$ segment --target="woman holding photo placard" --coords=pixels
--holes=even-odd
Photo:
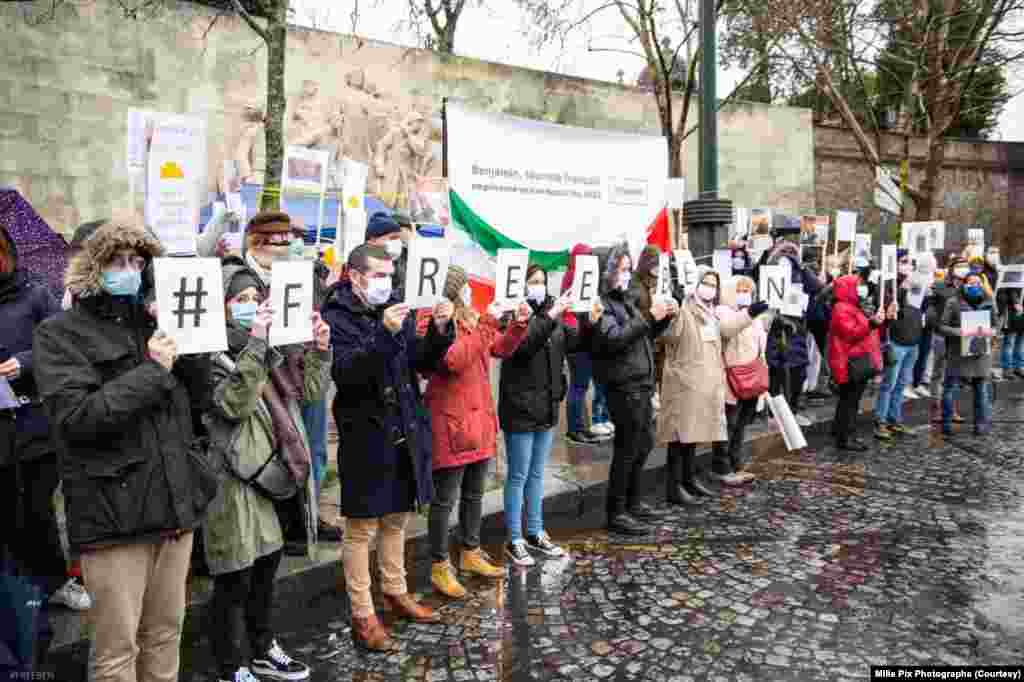
[[[948,300],[941,320],[940,331],[946,338],[946,377],[942,399],[942,434],[952,436],[952,419],[962,383],[966,381],[972,386],[974,393],[974,435],[985,435],[991,429],[991,391],[990,376],[992,364],[992,339],[998,324],[992,296],[986,291],[983,275],[969,272],[957,294]]]

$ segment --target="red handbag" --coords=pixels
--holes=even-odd
[[[750,400],[758,398],[769,390],[769,368],[759,357],[748,363],[730,367],[726,367],[726,377],[732,393],[740,400]]]

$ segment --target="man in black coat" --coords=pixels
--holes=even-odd
[[[370,590],[369,549],[375,534],[380,533],[378,558],[381,568],[382,591],[395,613],[419,622],[438,622],[436,613],[414,601],[408,593],[404,565],[405,527],[417,506],[430,502],[432,492],[430,423],[419,393],[416,374],[437,368],[454,339],[451,302],[437,304],[423,338],[417,336],[415,313],[393,293],[394,264],[388,252],[379,246],[364,243],[352,251],[347,262],[349,277],[333,287],[321,312],[330,329],[335,355],[331,374],[338,390],[332,408],[338,432],[338,458],[341,513],[346,519],[343,554],[346,584],[352,607],[352,632],[355,643],[372,651],[390,651],[395,647],[388,630],[377,620]]]
[[[606,386],[608,405],[615,428],[613,459],[609,477],[607,508],[609,530],[630,535],[646,534],[650,529],[646,522],[659,516],[654,509],[641,502],[639,496],[639,478],[654,444],[654,415],[652,402],[655,386],[655,370],[653,340],[664,331],[679,308],[677,301],[658,301],[651,306],[649,321],[627,294],[632,272],[630,256],[623,245],[610,251],[604,277],[607,289],[602,298],[604,312],[592,332],[592,348],[595,378]]]
[[[154,311],[145,302],[150,292],[143,273],[164,249],[142,226],[113,220],[98,228],[71,262],[65,278],[74,306],[44,321],[36,331],[33,352],[38,389],[58,443],[71,550],[80,552],[84,575],[95,602],[90,618],[95,628],[90,678],[100,682],[131,679],[175,679],[178,673],[181,630],[184,618],[186,581],[194,533],[216,491],[216,479],[196,441],[195,409],[208,401],[209,360],[204,356],[178,358],[174,341],[156,330]]]

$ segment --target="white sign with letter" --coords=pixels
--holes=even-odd
[[[672,298],[671,264],[671,256],[666,253],[659,254],[658,273],[656,288],[654,299],[659,300],[666,301]]]
[[[450,249],[447,240],[427,237],[414,236],[410,244],[405,286],[405,303],[412,309],[432,308],[444,295],[444,288],[450,261]]]
[[[313,310],[313,262],[305,260],[299,261],[277,261],[272,264],[272,271],[270,297],[270,305],[274,312],[269,335],[270,346],[304,343],[313,340],[312,316]]]
[[[760,269],[759,293],[762,301],[766,302],[771,308],[781,310],[785,302],[786,291],[789,287],[789,276],[784,267],[780,265],[763,265]]]
[[[497,249],[497,264],[495,286],[495,302],[505,310],[513,308],[526,300],[526,292],[527,280],[526,273],[529,266],[529,249]]]
[[[215,258],[155,258],[154,263],[154,277],[159,330],[164,332],[176,341],[178,354],[183,355],[227,351],[226,323],[221,262]]]
[[[898,273],[898,250],[896,244],[884,244],[881,248],[881,261],[882,281],[896,280]]]
[[[685,295],[689,295],[694,290],[698,283],[699,275],[698,268],[692,253],[688,250],[676,250],[674,254],[677,266],[677,277],[680,279],[679,284],[683,287]]]
[[[839,210],[836,216],[836,238],[837,242],[853,242],[855,237],[856,231],[858,214],[856,212]]]
[[[713,267],[723,281],[728,278],[732,277],[732,251],[729,249],[720,249],[714,251],[713,258]]]
[[[598,298],[599,282],[599,266],[598,257],[594,255],[576,255],[575,260],[575,271],[570,294],[573,312],[580,313],[589,312]]]

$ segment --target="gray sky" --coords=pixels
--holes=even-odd
[[[645,63],[639,57],[613,52],[595,52],[588,50],[588,44],[601,48],[630,49],[620,21],[614,11],[606,11],[592,24],[588,35],[578,32],[565,49],[552,47],[539,52],[531,48],[522,33],[525,18],[510,0],[490,0],[487,7],[478,7],[478,0],[470,0],[459,23],[456,39],[456,52],[462,56],[562,73],[575,76],[617,82],[617,71],[623,69],[625,83],[633,83]],[[396,24],[407,15],[408,0],[360,0],[361,13],[356,33],[368,38],[406,45],[416,44],[413,33],[396,31]],[[293,0],[297,23],[344,32],[352,32],[350,13],[351,2],[339,3],[335,0]],[[1024,94],[1018,94],[1005,108],[995,138],[1010,141],[1024,141]],[[745,74],[739,71],[719,68],[719,97],[727,95]],[[1009,75],[1011,93],[1024,89],[1024,69]]]

